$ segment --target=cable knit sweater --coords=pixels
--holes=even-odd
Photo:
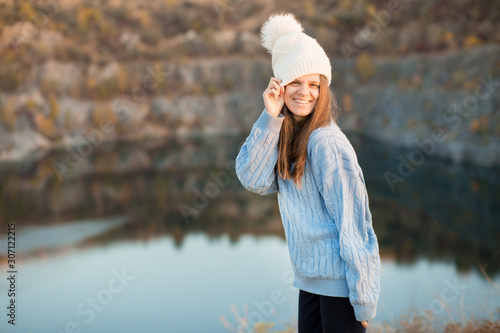
[[[241,149],[236,160],[236,173],[243,186],[249,190],[262,195],[277,191],[280,211],[295,277],[293,285],[298,288],[315,294],[340,297],[349,297],[355,311],[356,320],[362,321],[374,318],[376,314],[376,306],[379,294],[379,278],[380,260],[377,239],[372,226],[372,221],[364,178],[354,150],[346,137],[333,121],[329,126],[316,129],[310,135],[307,147],[307,156],[301,189],[297,187],[292,180],[285,180],[276,175],[275,167],[278,159],[278,142],[283,116],[273,117],[264,110]]]

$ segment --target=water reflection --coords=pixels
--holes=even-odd
[[[181,251],[170,236],[157,237],[146,242],[130,241],[114,242],[108,246],[96,245],[91,248],[74,249],[41,259],[28,258],[19,265],[19,275],[18,318],[15,332],[64,332],[67,324],[72,323],[84,332],[92,333],[113,332],[222,332],[223,328],[219,318],[223,315],[229,319],[233,318],[229,305],[236,304],[241,311],[243,303],[267,299],[271,290],[284,287],[280,275],[288,269],[286,245],[281,239],[265,237],[261,239],[243,236],[235,247],[226,236],[213,240],[202,234],[189,234]],[[287,316],[296,297],[288,285],[283,291],[287,296],[287,300],[275,309]],[[0,303],[6,305],[7,299],[5,293],[0,293]],[[7,286],[7,281],[1,279],[0,286],[4,291]],[[2,332],[8,328],[2,319],[0,326]]]
[[[189,233],[180,249],[171,236],[161,236],[144,241],[115,241],[107,245],[68,248],[63,252],[42,257],[34,256],[25,258],[19,266],[18,319],[15,332],[64,332],[68,323],[87,333],[118,332],[130,333],[139,332],[225,332],[219,317],[223,316],[236,327],[237,321],[229,306],[233,305],[240,315],[244,314],[244,306],[248,305],[247,313],[250,323],[260,320],[276,323],[276,330],[283,329],[286,323],[296,322],[298,293],[289,280],[291,269],[286,242],[282,238],[274,236],[243,236],[234,244],[227,235],[213,239],[202,233]],[[458,276],[452,264],[418,261],[412,266],[399,265],[385,258],[382,266],[381,283],[382,293],[380,298],[378,315],[371,325],[395,319],[416,309],[420,311],[434,310],[445,289],[456,284],[458,290],[446,290],[446,301],[453,295],[453,302],[445,303],[440,315],[446,315],[455,320],[475,316],[493,315],[495,308],[500,306],[500,299],[497,288],[493,294],[489,284],[477,273]],[[7,280],[0,279],[0,290],[7,290]],[[279,293],[279,302],[270,302],[272,293]],[[6,293],[0,293],[0,304],[7,304]],[[11,332],[4,321],[0,321],[0,330]]]
[[[396,186],[396,190],[392,193],[383,176],[386,169],[395,172],[400,162],[400,156],[407,159],[412,150],[397,149],[381,144],[370,144],[367,139],[359,138],[355,140],[361,164],[365,170],[377,234],[383,250],[394,254],[399,261],[410,262],[422,257],[428,260],[440,260],[453,261],[461,272],[484,264],[488,273],[494,275],[499,272],[500,264],[500,205],[500,184],[499,169],[492,169],[463,165],[457,165],[432,157],[427,157],[424,164],[417,166],[412,174]]]
[[[215,139],[176,141],[167,144],[121,145],[101,146],[59,180],[52,167],[54,162],[64,163],[67,151],[56,152],[40,161],[0,166],[0,223],[3,231],[9,222],[16,221],[18,230],[19,298],[19,329],[23,331],[62,332],[68,323],[73,323],[86,332],[162,332],[166,328],[180,332],[222,332],[221,315],[236,325],[230,306],[234,304],[242,315],[244,303],[257,320],[261,318],[260,303],[270,299],[270,292],[281,290],[286,301],[275,305],[276,313],[262,318],[277,323],[277,329],[296,319],[297,293],[285,276],[291,269],[276,198],[256,195],[243,189],[236,178],[231,164],[244,138],[219,138]],[[376,322],[393,319],[412,312],[412,308],[427,310],[439,302],[442,291],[451,283],[466,286],[446,309],[457,319],[473,315],[487,315],[500,305],[498,291],[500,260],[498,244],[500,240],[499,208],[500,186],[497,170],[453,165],[430,157],[391,192],[383,176],[385,171],[395,171],[400,155],[405,156],[410,152],[357,136],[351,136],[367,181],[375,227],[380,243],[383,262],[382,290]],[[121,285],[112,284],[122,292],[110,292],[110,284],[118,273],[134,278]],[[0,268],[5,271],[7,259],[3,250],[0,256]],[[93,298],[102,301],[95,310],[89,303]],[[7,281],[0,278],[0,289],[5,290]],[[0,302],[6,304],[6,294],[1,293]],[[486,280],[483,273],[493,279],[491,283]]]
[[[102,219],[98,221],[87,220],[81,221],[69,221],[62,224],[39,227],[35,226],[25,227],[21,228],[22,231],[16,235],[16,243],[15,251],[17,255],[35,252],[39,250],[52,250],[60,248],[69,247],[85,242],[85,240],[99,235],[105,233],[126,223],[127,219],[123,217],[116,217],[114,218]],[[7,241],[4,237],[1,241]]]
[[[172,236],[177,247],[181,247],[187,234],[200,231],[211,237],[226,235],[234,242],[244,235],[273,235],[283,238],[283,233],[275,196],[260,197],[243,189],[235,177],[231,164],[244,138],[219,138],[214,139],[176,141],[165,144],[150,143],[139,146],[127,145],[102,146],[81,161],[79,165],[63,175],[63,182],[59,181],[53,169],[53,162],[64,163],[67,151],[56,152],[40,161],[0,166],[0,221],[4,231],[8,222],[16,221],[20,228],[31,226],[46,226],[76,220],[114,216],[127,216],[127,223],[85,240],[86,247],[123,240],[146,240],[166,235]],[[392,192],[384,177],[384,171],[397,171],[400,156],[408,156],[409,151],[402,150],[359,136],[349,136],[355,147],[367,181],[375,227],[380,243],[383,258],[395,258],[396,262],[413,263],[420,259],[453,262],[461,272],[483,266],[488,275],[495,276],[500,270],[499,244],[500,240],[500,208],[497,204],[500,197],[500,181],[497,170],[449,164],[445,161],[429,157]],[[189,214],[181,214],[180,206],[188,209]]]

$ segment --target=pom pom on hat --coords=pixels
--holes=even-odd
[[[273,48],[278,38],[290,32],[303,32],[303,27],[295,18],[292,14],[275,14],[270,17],[263,25],[261,31],[261,42],[262,46],[268,50],[268,52],[272,54]]]
[[[280,85],[285,86],[297,78],[309,74],[318,74],[323,75],[327,78],[329,86],[331,81],[331,65],[328,57],[323,49],[316,40],[303,32],[303,27],[295,18],[292,14],[274,14],[263,25],[261,29],[261,44],[268,50],[272,57],[272,65],[274,76],[282,81]]]

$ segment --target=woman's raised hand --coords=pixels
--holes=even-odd
[[[263,98],[266,110],[270,115],[274,116],[278,116],[282,109],[284,104],[284,87],[280,87],[281,80],[272,77],[267,88],[263,94]]]

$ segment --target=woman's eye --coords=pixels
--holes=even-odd
[[[319,85],[315,84],[311,84],[311,87],[315,88],[319,88]]]

